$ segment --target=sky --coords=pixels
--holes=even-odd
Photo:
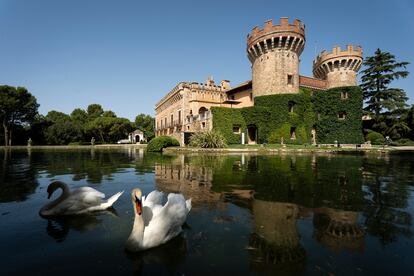
[[[246,36],[255,25],[262,27],[266,20],[271,19],[277,24],[280,17],[288,17],[291,23],[296,17],[306,24],[306,46],[301,56],[300,75],[312,76],[312,60],[324,49],[331,50],[336,44],[343,47],[347,44],[362,45],[365,56],[372,56],[377,48],[395,54],[397,61],[414,62],[414,0],[374,1],[353,0],[339,1],[286,1],[236,0],[206,1],[80,0],[0,0],[0,84],[26,87],[37,99],[40,105],[39,112],[45,115],[48,111],[55,110],[70,114],[74,108],[85,108],[92,103],[101,104],[105,110],[113,110],[118,116],[133,119],[140,113],[154,115],[154,105],[180,81],[203,82],[211,75],[218,84],[223,79],[230,79],[232,87],[251,78],[251,66],[246,54]],[[394,82],[392,86],[404,89],[410,99],[409,104],[414,103],[414,64],[409,64],[408,69],[411,73],[408,78]]]

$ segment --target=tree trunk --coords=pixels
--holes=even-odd
[[[4,136],[5,144],[6,148],[8,145],[8,141],[9,139],[8,134],[8,130],[7,125],[5,119],[3,120]]]
[[[8,145],[11,146],[12,144],[12,129],[10,129],[9,132],[9,141]]]

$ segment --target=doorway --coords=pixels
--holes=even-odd
[[[257,127],[253,125],[249,126],[248,127],[248,144],[257,144]]]

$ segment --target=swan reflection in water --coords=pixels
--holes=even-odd
[[[188,248],[187,241],[184,232],[167,243],[157,247],[144,251],[133,253],[125,251],[126,256],[133,262],[133,271],[135,275],[147,274],[162,275],[167,274],[172,275],[181,274],[178,270],[185,261]]]
[[[65,216],[49,218],[48,217],[47,222],[46,231],[48,235],[58,242],[63,242],[66,238],[69,233],[71,229],[81,233],[90,231],[96,228],[103,220],[99,218],[102,215],[110,215],[114,217],[119,217],[115,209],[112,208],[107,210],[95,213],[79,215]]]

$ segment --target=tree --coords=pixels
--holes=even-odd
[[[135,123],[136,127],[144,133],[144,137],[149,141],[150,140],[154,137],[154,128],[155,120],[152,116],[144,114],[138,114],[135,119]]]
[[[78,141],[82,139],[82,124],[77,124],[73,122],[71,116],[64,113],[52,110],[44,117],[49,124],[45,131],[45,139],[48,144],[59,145],[65,145],[69,143]]]
[[[26,88],[22,87],[15,87],[4,85],[0,87],[0,118],[2,122],[4,133],[5,146],[10,146],[12,143],[12,135],[13,127],[17,125],[21,125],[28,124],[34,119],[38,111],[39,106],[36,99]]]
[[[94,119],[100,117],[104,112],[104,111],[101,105],[97,104],[92,104],[87,107],[87,112],[88,116],[90,119]]]
[[[80,108],[75,108],[70,115],[70,117],[74,123],[76,123],[82,125],[86,123],[88,118],[88,115],[86,111]]]
[[[109,110],[104,112],[103,111],[102,117],[113,117],[113,118],[117,117],[115,113],[113,111]]]
[[[384,110],[391,112],[406,107],[406,102],[408,99],[403,89],[395,88],[390,88],[389,86],[393,80],[407,77],[410,72],[398,69],[405,69],[409,62],[398,62],[395,60],[395,56],[387,52],[383,52],[379,49],[377,49],[374,56],[367,57],[364,62],[366,69],[362,71],[362,82],[361,87],[363,91],[363,95],[367,105],[364,110],[374,113],[374,119],[378,121],[381,113]]]
[[[129,132],[133,131],[133,126],[129,120],[125,118],[109,117],[99,117],[94,120],[89,122],[86,127],[87,132],[92,136],[96,137],[100,142],[104,143],[111,142],[115,142],[119,140],[127,137]]]

